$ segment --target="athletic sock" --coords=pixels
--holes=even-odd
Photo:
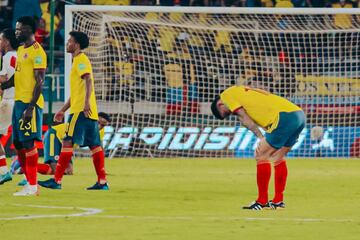
[[[62,178],[66,169],[68,166],[73,154],[73,148],[71,147],[67,147],[69,148],[63,147],[65,148],[62,148],[59,158],[56,168],[55,172],[54,177],[56,183],[61,184]]]
[[[21,150],[17,150],[18,160],[20,164],[21,168],[22,171],[26,178],[26,164],[25,166],[26,160],[26,149],[19,149]]]
[[[287,174],[288,174],[286,162],[285,160],[280,160],[282,161],[277,162],[274,164],[275,176],[275,195],[273,200],[271,200],[275,203],[282,202],[283,200],[283,193],[285,189],[287,178]]]
[[[26,177],[29,184],[30,185],[37,185],[37,170],[38,156],[38,152],[36,147],[31,148],[33,149],[26,150]]]
[[[39,162],[38,167],[37,169],[38,173],[45,175],[49,175],[53,174],[52,170],[50,166],[50,165],[44,163],[40,163]]]
[[[268,188],[271,175],[271,165],[269,161],[258,161],[257,166],[257,179],[258,193],[258,197],[256,201],[261,204],[264,205],[268,202]]]
[[[105,184],[107,182],[106,177],[106,173],[104,163],[105,158],[103,148],[100,146],[96,147],[91,149],[92,152],[93,162],[96,172],[98,178],[98,182],[101,184]]]

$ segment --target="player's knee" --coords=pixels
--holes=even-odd
[[[23,147],[24,148],[28,150],[34,148],[34,140],[28,140],[30,141],[26,141],[22,143]]]

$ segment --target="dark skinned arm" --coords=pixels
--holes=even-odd
[[[260,139],[264,137],[260,130],[259,129],[258,125],[252,120],[243,108],[240,108],[240,109],[236,111],[236,115],[238,116],[240,121],[242,125],[254,133]]]
[[[23,116],[24,123],[30,122],[33,116],[33,110],[40,96],[42,91],[42,87],[45,77],[45,70],[43,69],[35,69],[34,72],[36,83],[33,91],[33,95],[29,105],[27,109],[24,111]]]
[[[84,109],[83,110],[85,117],[89,117],[92,113],[91,114],[90,102],[90,98],[92,90],[92,82],[90,74],[87,74],[82,77],[82,78],[85,82],[85,88],[86,92],[85,101]]]

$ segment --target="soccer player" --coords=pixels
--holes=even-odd
[[[305,125],[305,115],[301,108],[286,99],[260,89],[245,87],[247,86],[232,86],[225,90],[212,101],[211,108],[212,112],[215,117],[222,120],[231,115],[236,115],[242,124],[244,126],[253,132],[260,140],[255,152],[255,156],[257,163],[257,175],[258,197],[255,201],[248,206],[243,207],[243,209],[261,210],[265,207],[275,208],[284,208],[283,193],[285,189],[287,177],[287,167],[285,159],[286,154],[290,151],[292,146],[296,143],[298,137]],[[268,201],[268,187],[271,175],[271,160],[274,164],[275,176],[275,195],[272,200]],[[265,136],[260,132],[259,127],[263,128],[266,132]]]
[[[15,33],[12,29],[4,29],[0,34],[0,50],[2,54],[2,68],[0,74],[0,84],[5,82],[9,80],[15,73],[16,58],[16,51],[18,47],[18,42],[16,38]],[[11,117],[13,109],[14,103],[14,88],[12,87],[3,92],[0,89],[0,135],[4,135],[8,132],[8,128],[11,124]],[[0,142],[0,185],[12,180],[12,177],[7,166],[6,161],[6,156],[4,148]]]
[[[72,157],[74,144],[81,146],[87,146],[91,149],[93,161],[97,176],[97,182],[92,186],[86,189],[91,190],[109,190],[107,182],[104,164],[104,151],[101,145],[98,124],[97,125],[98,115],[94,87],[94,83],[92,67],[88,57],[81,51],[89,46],[89,38],[84,32],[72,31],[66,46],[67,52],[72,54],[73,59],[70,80],[70,97],[60,111],[55,114],[54,119],[55,122],[61,122],[66,111],[70,108],[70,115],[68,121],[68,126],[65,137],[62,142],[62,148],[56,168],[54,178],[44,181],[38,181],[39,185],[47,188],[56,189],[61,189],[62,178],[67,167]]]
[[[25,15],[17,20],[15,34],[18,41],[23,45],[18,48],[17,55],[17,60],[13,84],[15,85],[15,102],[12,116],[13,140],[22,169],[28,182],[21,191],[14,193],[15,196],[38,195],[37,178],[37,172],[38,152],[34,142],[35,140],[42,141],[42,112],[44,101],[42,94],[42,85],[44,81],[47,64],[47,59],[46,54],[40,44],[35,41],[34,34],[36,30],[36,24],[33,18]],[[9,85],[4,88],[11,86]]]
[[[62,140],[65,136],[67,124],[63,123],[54,125],[45,133],[44,138],[44,163],[38,163],[38,173],[46,175],[54,175],[56,167],[62,146]],[[104,127],[108,125],[111,120],[109,115],[103,112],[99,112],[98,115],[99,116],[98,123],[99,128],[100,140],[102,140],[104,135]],[[73,167],[71,161],[68,166],[65,170],[65,174],[72,175],[73,171]]]

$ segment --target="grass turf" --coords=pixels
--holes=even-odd
[[[254,160],[238,159],[119,159],[106,160],[111,191],[89,191],[83,190],[95,182],[95,173],[90,159],[75,161],[75,176],[64,176],[63,190],[50,190],[42,188],[38,197],[13,197],[12,193],[17,189],[16,184],[21,178],[16,175],[13,181],[0,186],[0,234],[7,239],[116,239],[182,240],[253,239],[279,240],[306,239],[326,240],[337,239],[360,239],[360,161],[345,159],[288,159],[289,177],[285,195],[286,209],[277,211],[271,210],[256,211],[242,210],[241,206],[246,205],[256,198],[255,164]],[[80,208],[94,208],[103,212],[86,216],[73,216],[73,214],[84,213],[92,210]],[[270,184],[270,198],[273,193],[273,180]],[[47,179],[47,176],[40,176],[40,180]],[[18,217],[30,217],[30,219],[18,219]]]

